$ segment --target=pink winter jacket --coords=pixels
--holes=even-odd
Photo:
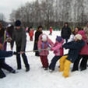
[[[87,37],[84,30],[80,30],[79,32],[78,30],[78,34],[81,34],[84,41],[85,41],[85,45],[84,46],[81,50],[80,53],[80,55],[88,55],[88,46],[87,41]]]
[[[49,48],[50,45],[52,47],[54,44],[48,37],[47,35],[47,41],[45,42],[42,41],[42,35],[43,35],[42,33],[39,37],[38,44],[38,49],[42,51],[40,51],[40,56],[47,56],[49,54],[49,50],[42,50],[40,49],[45,49]]]
[[[55,56],[62,56],[63,55],[63,51],[62,44],[63,46],[63,41],[59,42],[56,42],[52,48],[50,49],[54,51]]]

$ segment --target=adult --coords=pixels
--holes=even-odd
[[[12,73],[15,73],[15,70],[11,67],[5,63],[2,63],[2,61],[0,61],[0,78],[2,78],[6,77],[6,76],[2,69],[5,69]],[[16,52],[8,51],[3,50],[3,46],[0,42],[0,60],[2,60],[6,57],[9,57],[15,54],[16,54]]]
[[[0,57],[0,70],[1,74],[0,75],[2,78],[6,76],[5,75],[2,71],[2,69],[4,69],[10,72],[14,72],[15,74],[15,70],[5,62],[5,57]],[[5,51],[6,51],[6,43],[7,45],[6,38],[6,32],[2,25],[2,23],[0,23],[0,44],[2,44],[1,49]]]
[[[75,28],[74,33],[76,33],[76,34],[81,34],[82,35],[82,38],[84,40],[85,44],[81,50],[78,57],[78,59],[77,58],[73,65],[72,71],[75,71],[80,69],[82,71],[82,70],[85,70],[87,68],[87,59],[88,59],[88,45],[86,40],[87,40],[87,37],[85,33],[85,31],[78,27]],[[81,62],[79,63],[79,62]],[[80,65],[79,65],[80,64]]]
[[[70,38],[71,33],[71,29],[68,24],[67,21],[64,25],[64,26],[61,31],[61,37],[66,40],[66,44],[67,43],[69,38]]]
[[[21,61],[20,54],[21,54],[25,65],[26,71],[26,72],[30,70],[30,65],[28,63],[27,57],[25,53],[26,43],[26,33],[25,28],[24,30],[21,26],[21,21],[20,20],[16,20],[15,23],[15,27],[12,38],[12,46],[11,46],[13,50],[13,45],[15,40],[16,44],[16,52],[18,52],[19,54],[16,55],[17,64],[17,68],[19,71],[22,67],[21,66]],[[19,52],[20,52],[21,53],[19,53]]]
[[[87,38],[87,44],[88,42],[88,21],[87,23],[83,30],[85,31]]]
[[[42,33],[43,26],[42,28],[42,26],[38,26],[38,28],[36,32],[35,33],[35,34],[34,46],[33,50],[35,51],[35,56],[39,56],[39,52],[34,50],[38,50],[38,41],[39,37]]]
[[[53,28],[51,26],[49,29],[50,32],[49,35],[52,35]]]
[[[12,40],[12,38],[14,27],[12,24],[8,24],[8,26],[6,30],[7,34],[7,38],[11,40]],[[8,42],[10,43],[10,48],[12,44],[12,41]]]

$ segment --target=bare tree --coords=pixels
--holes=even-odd
[[[0,20],[3,21],[5,20],[5,17],[3,13],[0,13]]]

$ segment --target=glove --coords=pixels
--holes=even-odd
[[[39,54],[42,50],[40,49],[38,49]]]
[[[50,46],[49,48],[48,46],[47,50],[51,50]]]
[[[14,56],[15,55],[19,54],[17,52],[13,52]]]
[[[11,36],[10,38],[9,36],[8,39],[7,37],[5,41],[7,42],[11,42],[12,40]]]

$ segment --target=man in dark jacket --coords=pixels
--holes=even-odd
[[[71,30],[69,26],[68,27],[68,23],[65,23],[64,26],[61,31],[61,37],[66,40],[66,44],[67,43],[69,38],[70,38],[71,32]]]
[[[30,70],[30,67],[28,63],[27,57],[25,53],[26,43],[26,32],[21,26],[21,21],[19,20],[18,19],[15,23],[16,28],[14,30],[12,38],[12,47],[13,49],[14,40],[16,43],[16,52],[18,52],[19,54],[16,55],[17,63],[17,69],[19,69],[20,71],[21,67],[21,61],[20,54],[21,54],[26,68],[26,72]],[[19,52],[20,52],[21,53],[19,53]]]

